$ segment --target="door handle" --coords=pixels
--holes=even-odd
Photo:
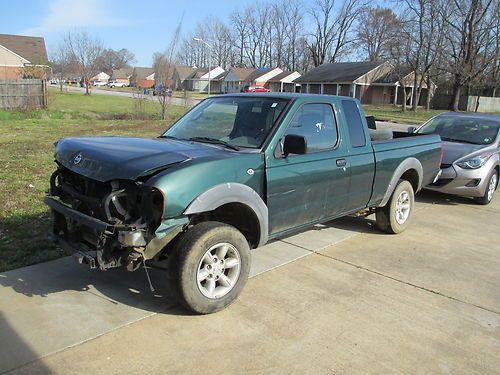
[[[347,163],[346,159],[337,159],[336,161],[336,165],[339,167],[344,167],[348,164]]]

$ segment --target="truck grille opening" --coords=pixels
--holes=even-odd
[[[56,197],[68,207],[106,223],[120,231],[140,231],[147,243],[152,238],[161,221],[164,206],[162,193],[140,182],[125,180],[119,180],[103,183],[78,174],[60,165],[51,178],[50,195]],[[120,240],[119,233],[98,233],[95,229],[87,227],[55,211],[54,216],[54,233],[70,241],[83,243],[92,249],[108,249],[108,253],[121,249],[125,246]]]

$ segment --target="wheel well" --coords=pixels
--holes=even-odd
[[[205,221],[218,221],[232,226],[239,230],[245,237],[249,243],[251,248],[257,247],[260,239],[260,224],[257,216],[250,207],[242,203],[232,202],[223,205],[212,211],[200,213],[193,216],[191,222],[194,224]]]
[[[419,176],[418,172],[414,169],[408,169],[401,177],[401,179],[406,180],[411,184],[415,193],[416,193],[419,187]]]

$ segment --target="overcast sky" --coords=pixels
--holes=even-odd
[[[212,0],[208,1],[198,0],[145,0],[141,1],[123,0],[0,0],[0,14],[2,14],[2,22],[0,33],[39,36],[44,36],[49,54],[54,50],[65,33],[75,30],[84,30],[101,39],[106,46],[114,49],[127,48],[135,54],[138,66],[150,66],[153,52],[162,51],[166,48],[175,29],[182,19],[182,28],[185,32],[191,30],[197,22],[208,16],[217,16],[225,20],[234,9],[256,1]]]

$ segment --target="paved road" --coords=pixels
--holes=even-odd
[[[113,90],[108,90],[96,88],[91,88],[91,94],[106,95],[111,96],[128,97],[130,98],[137,97],[137,95],[142,95],[136,93]],[[184,99],[180,98],[172,97],[170,99],[172,104],[176,105],[185,106],[192,106],[198,103],[201,100],[190,98]],[[85,93],[85,88],[78,87],[72,86],[64,86],[64,89],[70,92],[80,92]],[[147,98],[151,100],[156,100],[156,97],[148,94]]]
[[[239,300],[225,311],[208,316],[192,316],[161,298],[145,294],[144,274],[133,274],[124,279],[116,272],[82,277],[78,267],[66,264],[64,259],[0,275],[0,306],[3,318],[0,328],[0,364],[9,360],[16,374],[102,374],[231,373],[350,374],[354,373],[469,374],[494,374],[500,367],[500,231],[500,197],[487,207],[477,206],[467,199],[449,198],[433,193],[424,193],[419,196],[417,210],[410,228],[402,234],[392,236],[379,233],[368,219],[343,218],[297,236],[271,244],[265,252],[254,256],[260,269],[250,281]],[[64,347],[54,350],[54,343]]]

